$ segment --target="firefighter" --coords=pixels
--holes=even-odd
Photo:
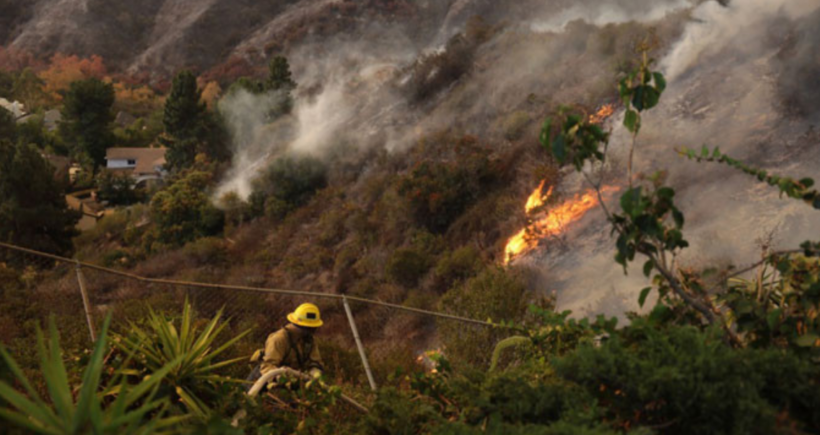
[[[308,374],[315,378],[321,377],[323,369],[320,353],[318,347],[314,341],[314,333],[323,324],[318,307],[311,303],[304,303],[296,308],[293,312],[287,315],[288,324],[267,337],[264,349],[257,352],[252,359],[253,362],[259,361],[261,355],[261,364],[256,367],[248,378],[249,382],[254,382],[267,372],[282,367],[288,367]]]

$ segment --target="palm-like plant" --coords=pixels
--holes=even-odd
[[[162,381],[172,388],[182,403],[193,413],[203,418],[208,416],[211,412],[200,396],[213,391],[213,385],[225,382],[243,382],[236,379],[218,375],[217,370],[246,359],[246,356],[218,362],[218,357],[251,331],[247,330],[214,349],[216,339],[228,324],[220,321],[222,316],[222,309],[201,329],[194,324],[195,316],[190,304],[186,300],[178,329],[173,321],[149,309],[149,315],[144,327],[131,323],[129,334],[117,337],[117,345],[128,354],[137,355],[134,360],[136,371],[128,372],[140,376],[153,373],[171,361],[180,360]]]
[[[15,361],[4,348],[0,347],[0,354],[24,391],[20,392],[0,380],[0,396],[10,407],[0,409],[0,420],[13,424],[32,433],[57,435],[62,434],[149,434],[178,423],[186,417],[165,418],[168,400],[155,399],[159,384],[170,371],[179,363],[179,359],[171,360],[156,370],[150,377],[135,385],[129,385],[122,376],[114,376],[107,384],[116,386],[107,391],[117,391],[115,400],[101,393],[101,379],[107,346],[108,318],[105,323],[82,378],[82,383],[76,396],[72,395],[59,341],[59,336],[52,316],[49,323],[49,341],[45,340],[42,331],[37,330],[37,344],[41,362],[41,369],[49,395],[48,400],[41,398]]]

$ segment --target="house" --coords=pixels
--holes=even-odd
[[[108,148],[106,154],[106,168],[113,171],[129,174],[135,180],[135,184],[146,183],[157,180],[162,180],[167,172],[164,168],[166,161],[165,157],[167,148],[121,148]]]
[[[56,109],[52,109],[45,112],[43,119],[43,124],[47,131],[52,132],[57,130],[62,119],[62,116],[60,111]]]
[[[14,119],[19,119],[26,115],[23,103],[16,101],[12,102],[4,98],[0,97],[0,108],[10,111]]]

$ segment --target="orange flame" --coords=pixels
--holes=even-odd
[[[546,200],[551,194],[553,190],[553,187],[551,187],[546,194],[542,193],[546,180],[542,180],[537,189],[532,192],[527,201],[525,205],[525,213],[530,214],[533,210],[542,206]]]
[[[614,114],[615,108],[613,104],[608,104],[603,106],[594,114],[589,116],[589,122],[593,124],[600,124]]]
[[[560,234],[570,223],[578,220],[599,203],[595,190],[590,190],[582,195],[578,194],[571,199],[549,210],[546,215],[539,216],[537,220],[532,221],[529,225],[508,240],[505,250],[504,264],[509,264],[512,260],[537,248],[540,240],[546,237]],[[541,195],[544,183],[543,180],[540,186],[531,194],[525,206],[525,210],[529,216],[530,211],[543,204],[552,192],[552,187],[545,195]],[[601,191],[608,192],[617,190],[617,188],[606,187]],[[530,206],[535,203],[539,204],[534,207]]]

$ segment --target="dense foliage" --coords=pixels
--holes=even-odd
[[[166,145],[169,149],[166,158],[168,167],[174,169],[180,169],[192,165],[198,152],[199,146],[205,135],[205,122],[206,106],[201,100],[201,92],[197,86],[196,76],[189,71],[182,71],[174,78],[172,87],[165,104],[163,123],[167,136]]]
[[[153,197],[150,204],[150,214],[155,227],[152,231],[145,235],[143,243],[150,250],[159,249],[162,245],[180,246],[199,237],[217,234],[222,231],[224,222],[224,214],[214,207],[206,190],[210,183],[211,173],[203,170],[193,169],[182,174],[173,183]]]
[[[315,157],[295,155],[293,156],[283,156],[275,160],[254,182],[254,190],[249,199],[252,212],[258,216],[265,215],[275,219],[280,219],[296,208],[305,204],[317,190],[324,188],[327,184],[327,169],[325,164]]]
[[[78,233],[74,227],[79,217],[78,213],[68,209],[64,195],[64,187],[54,176],[54,170],[32,145],[15,145],[6,140],[0,139],[0,240],[43,251],[59,254],[70,254],[73,250],[72,238]]]
[[[41,360],[40,367],[49,395],[45,401],[26,377],[12,356],[4,349],[0,348],[0,354],[9,370],[25,391],[25,395],[18,393],[7,383],[0,381],[0,397],[16,410],[4,409],[0,410],[2,418],[29,433],[46,434],[142,434],[151,433],[181,422],[184,418],[166,418],[165,413],[169,404],[167,399],[156,399],[157,386],[178,361],[172,361],[152,372],[152,376],[134,384],[128,383],[120,373],[109,378],[107,384],[103,384],[103,378],[106,373],[104,359],[108,350],[108,319],[103,327],[101,335],[96,343],[83,374],[81,383],[76,390],[71,387],[63,358],[58,332],[53,317],[49,324],[49,340],[38,330],[37,336],[37,349]],[[116,392],[116,398],[112,400],[106,398],[112,392]],[[109,394],[101,394],[101,389]]]
[[[114,138],[111,125],[114,119],[112,108],[115,99],[113,86],[98,79],[93,78],[72,83],[64,99],[62,113],[63,120],[60,126],[61,132],[66,140],[76,142],[75,148],[78,153],[85,153],[93,162],[95,167],[105,165],[106,149],[114,145]]]

